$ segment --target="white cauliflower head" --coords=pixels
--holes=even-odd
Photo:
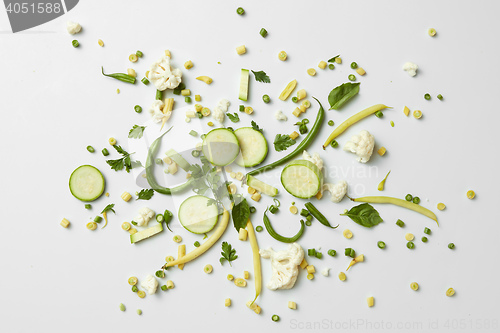
[[[144,289],[151,295],[155,293],[156,293],[159,283],[153,275],[147,275],[141,282],[141,287]]]
[[[320,171],[322,170],[323,166],[323,161],[320,157],[318,153],[313,153],[312,157],[306,150],[304,150],[302,156],[303,159],[311,162],[317,166]]]
[[[170,56],[164,56],[151,65],[148,77],[158,90],[163,91],[167,89],[174,89],[178,87],[182,80],[182,73],[180,69],[171,67],[170,62]]]
[[[364,130],[357,135],[352,136],[350,140],[344,146],[343,151],[349,151],[356,154],[358,156],[357,161],[363,163],[368,162],[373,152],[375,140],[373,135],[371,135],[368,131]]]
[[[408,74],[409,75],[413,77],[414,76],[416,76],[418,68],[418,65],[414,63],[410,62],[406,62],[403,66],[403,70],[407,72]]]
[[[337,203],[341,201],[343,199],[347,192],[347,182],[345,181],[341,181],[336,184],[327,183],[323,184],[322,189],[322,191],[326,191],[330,192],[331,196],[331,201]]]
[[[275,112],[275,119],[280,120],[287,121],[287,116],[280,110],[279,110]]]
[[[172,111],[168,111],[165,115],[162,110],[163,109],[165,105],[163,101],[159,100],[155,100],[152,104],[149,110],[150,113],[154,122],[157,123],[161,122],[165,116],[167,121],[170,118]]]
[[[228,110],[230,103],[227,99],[221,99],[218,103],[214,109],[212,113],[215,120],[222,124],[223,123],[225,118],[225,114]]]
[[[76,22],[68,21],[66,26],[67,28],[68,33],[72,34],[72,35],[76,34],[80,32],[82,28],[80,24]]]
[[[304,252],[301,246],[296,243],[290,244],[289,245],[288,249],[276,252],[271,248],[259,250],[262,258],[271,260],[272,270],[272,276],[267,286],[270,290],[283,289],[291,289],[295,284],[299,271],[299,266],[304,258]]]
[[[144,207],[139,210],[138,215],[132,220],[139,226],[147,226],[147,225],[151,219],[155,216],[155,212],[147,207]]]

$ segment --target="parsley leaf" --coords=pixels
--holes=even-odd
[[[122,158],[115,160],[107,160],[106,163],[111,166],[111,169],[117,171],[121,170],[125,167],[126,171],[129,172],[133,168],[129,153],[124,150],[124,149],[120,147],[122,146],[114,145],[115,150],[123,156]]]
[[[277,134],[275,138],[274,143],[275,150],[279,152],[285,150],[296,143],[296,141],[286,134],[280,135],[282,134]]]
[[[154,194],[154,190],[152,189],[142,189],[138,194],[138,198],[135,200],[148,200],[152,198]]]
[[[138,160],[134,160],[136,161],[131,161],[131,164],[132,168],[136,168],[140,167],[144,168],[144,167],[140,161]]]
[[[231,248],[233,247],[232,246],[226,242],[223,242],[222,245],[222,250],[221,254],[222,256],[219,260],[222,266],[225,259],[226,260],[227,260],[232,267],[231,262],[238,258],[238,255],[236,255],[236,250]]]
[[[128,138],[133,138],[138,139],[142,138],[144,130],[145,130],[146,126],[142,126],[134,125],[132,129],[129,132]]]
[[[230,120],[234,123],[239,122],[240,120],[239,116],[235,111],[234,115],[228,112],[227,114],[226,112],[226,114]]]
[[[335,62],[335,59],[339,57],[340,57],[340,55],[336,55],[338,56],[335,56],[328,60],[328,62],[333,63],[331,62]]]
[[[251,123],[251,125],[253,129],[261,132],[262,133],[263,133],[263,129],[262,129],[257,125],[255,121],[252,120]]]
[[[116,205],[112,204],[110,204],[106,206],[101,213],[102,214],[106,212],[111,211],[114,213],[115,213],[114,209],[112,208]]]
[[[265,83],[269,83],[271,82],[269,76],[268,77],[264,71],[260,71],[256,72],[252,70],[252,72],[254,75],[256,81]]]

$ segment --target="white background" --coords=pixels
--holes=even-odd
[[[404,331],[489,331],[498,317],[498,236],[500,229],[496,212],[500,196],[498,190],[498,60],[499,2],[495,1],[307,1],[82,1],[67,15],[26,32],[11,34],[6,13],[0,10],[0,63],[2,67],[0,84],[2,240],[0,244],[0,319],[3,332],[53,331],[66,332],[159,330],[181,332],[195,329],[248,332],[258,329],[306,331],[307,325],[320,325],[317,330],[362,331],[378,329]],[[234,245],[239,256],[232,266],[219,264],[220,243],[181,271],[173,269],[166,273],[177,288],[141,299],[131,292],[126,279],[134,274],[140,278],[160,268],[166,255],[177,253],[170,231],[136,245],[129,244],[128,235],[119,228],[123,221],[130,221],[144,204],[158,211],[177,208],[170,198],[158,194],[149,202],[122,202],[120,193],[139,191],[132,174],[111,171],[100,152],[112,135],[125,148],[129,146],[127,135],[131,126],[149,121],[148,107],[154,98],[155,90],[140,83],[132,86],[101,76],[100,65],[108,72],[122,72],[133,66],[141,76],[166,48],[171,50],[176,67],[191,59],[195,68],[183,72],[187,86],[212,108],[221,97],[232,101],[230,111],[237,112],[239,69],[265,70],[273,82],[265,84],[251,80],[249,104],[256,110],[252,117],[240,113],[242,127],[254,120],[263,128],[270,144],[276,134],[295,131],[292,101],[282,102],[276,97],[292,78],[327,107],[328,91],[346,80],[353,60],[366,70],[359,95],[340,111],[328,111],[323,128],[309,150],[324,157],[329,182],[348,180],[350,196],[378,194],[377,183],[391,170],[384,194],[399,197],[412,193],[422,198],[422,205],[439,213],[439,229],[432,220],[398,207],[376,206],[385,222],[369,230],[338,214],[354,205],[347,200],[335,205],[326,197],[316,205],[339,228],[331,231],[315,221],[298,242],[305,248],[321,247],[325,258],[308,260],[319,269],[331,267],[329,278],[319,274],[310,282],[302,271],[293,290],[272,292],[264,288],[258,302],[264,311],[258,316],[244,306],[253,296],[253,275],[246,289],[239,289],[225,279],[229,273],[240,277],[245,269],[253,272],[249,243],[240,242],[232,225],[222,238]],[[364,108],[377,103],[393,106],[381,120],[373,116],[350,128],[338,141],[343,145],[350,136],[365,128],[376,136],[376,149],[384,145],[389,151],[383,158],[375,154],[367,165],[358,164],[350,152],[319,148],[331,130],[326,121],[333,118],[337,124]],[[104,173],[110,198],[101,197],[89,212],[68,191],[68,177],[81,164],[93,164]],[[264,178],[280,189],[281,213],[270,218],[278,231],[289,236],[298,230],[298,218],[287,211],[293,199],[280,187],[278,169]],[[180,133],[165,137],[162,150],[188,138],[188,128],[202,127],[197,123],[185,124],[181,110],[172,118]],[[115,203],[116,216],[111,213],[109,227],[91,232],[84,225],[108,203]],[[350,262],[342,253],[346,246],[365,254],[366,261],[352,268],[345,283],[336,277]],[[333,71],[317,69],[317,63],[340,53],[345,62]],[[183,237],[189,251],[200,237],[183,230],[175,219],[173,231]],[[257,235],[260,247],[286,248],[263,231]],[[67,19],[82,23],[83,33],[72,37],[64,29]],[[254,225],[262,225],[262,213],[271,200],[264,195],[253,218]],[[418,76],[411,78],[400,68],[407,60],[419,64]],[[406,118],[402,111],[404,106],[423,110],[423,119]],[[407,250],[404,236],[408,231],[417,235],[415,250]],[[280,108],[290,117],[287,123],[278,123],[272,116]],[[146,55],[135,64],[128,62],[128,55],[140,49]],[[264,285],[271,275],[269,261],[262,260]],[[215,81],[209,86],[193,79],[199,75],[210,75]],[[420,242],[424,226],[433,229],[427,245]],[[314,102],[306,115],[312,122],[319,106]],[[267,163],[287,153],[276,153],[271,145]],[[234,48],[245,43],[248,53],[238,57]],[[211,276],[201,272],[207,262],[215,267]],[[68,230],[58,224],[64,216],[73,223]],[[276,58],[282,49],[290,55],[285,63]],[[341,236],[346,227],[355,234],[350,241]],[[477,192],[476,200],[468,200],[465,195],[470,188]],[[286,308],[289,299],[299,304],[296,312]],[[339,251],[335,259],[325,255],[329,247]],[[434,39],[426,34],[429,27],[437,28],[438,34]],[[444,296],[447,288],[454,287],[457,294],[451,298]],[[366,297],[375,296],[375,307],[367,308]],[[234,13],[239,4],[247,10],[243,17]],[[266,106],[260,98],[269,93],[273,102]],[[408,287],[415,280],[422,288],[416,293]],[[394,225],[398,217],[407,223],[403,230]],[[150,126],[147,134],[156,137],[159,127]],[[387,242],[386,250],[376,248],[378,239]],[[258,35],[261,26],[269,30],[266,39]],[[310,66],[318,70],[314,78],[305,73]],[[146,110],[140,115],[132,110],[137,103]],[[234,300],[232,308],[224,308],[225,297]],[[85,150],[89,143],[98,149],[94,155]],[[440,213],[435,207],[441,201],[448,207]],[[80,41],[80,48],[71,47],[73,37]],[[271,321],[273,313],[281,316],[279,324]],[[422,97],[427,91],[434,97],[429,102]],[[119,312],[119,303],[127,305],[127,312]],[[453,252],[446,247],[450,241],[457,245]],[[105,42],[104,49],[97,45],[98,38]],[[186,105],[177,98],[176,109]],[[443,94],[443,102],[434,96]]]

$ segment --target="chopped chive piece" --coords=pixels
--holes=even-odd
[[[378,241],[377,245],[380,249],[384,249],[386,246],[386,244],[382,241]]]
[[[266,37],[268,33],[266,29],[265,28],[261,28],[260,33],[261,36],[265,38]]]
[[[307,226],[311,226],[312,222],[311,224],[311,221],[305,221],[305,224]],[[304,222],[303,220],[300,221]]]
[[[85,204],[85,209],[91,209],[92,208],[91,204]]]
[[[383,112],[381,111],[377,111],[375,114],[376,117],[381,118],[383,117]]]
[[[242,15],[246,12],[245,11],[242,7],[238,7],[236,11],[238,15]]]
[[[102,152],[103,156],[108,156],[109,154],[109,150],[108,152],[107,148],[103,148],[105,149],[102,149]]]
[[[335,148],[338,147],[338,142],[336,140],[332,140],[331,145],[334,149]]]
[[[162,285],[161,288],[162,291],[166,291],[167,290],[167,286],[166,285]]]
[[[176,88],[173,90],[173,94],[178,95],[182,94],[181,93],[181,89]]]
[[[239,105],[239,110],[240,112],[244,112],[245,106],[243,105]]]
[[[86,148],[90,153],[94,153],[95,151],[95,150],[92,146],[88,145],[90,146],[86,146],[88,147]]]
[[[440,94],[438,94],[437,97],[439,100],[443,100],[443,96]]]
[[[357,63],[356,62],[352,62],[350,66],[352,69],[357,69],[358,67]]]
[[[141,82],[146,85],[147,85],[151,82],[145,77],[141,79]]]
[[[334,64],[329,64],[328,68],[331,70],[333,70],[335,68]]]
[[[164,215],[162,214],[157,214],[156,219],[157,222],[159,223],[163,223],[165,219],[164,220]]]
[[[77,40],[73,40],[72,43],[73,47],[77,48],[78,46],[79,48],[79,42]]]
[[[428,238],[424,236],[421,238],[422,242],[426,243],[428,240]]]
[[[408,201],[412,201],[413,200],[413,196],[411,194],[407,194],[405,197],[405,200]]]
[[[137,58],[138,57],[140,58],[143,57],[143,52],[142,52],[140,50],[136,51]]]
[[[197,150],[193,150],[191,154],[192,154],[193,157],[198,157],[200,156],[200,152]]]
[[[412,249],[416,246],[415,245],[412,241],[409,241],[406,246],[407,246],[408,249]]]
[[[315,256],[317,257],[315,258],[321,259],[322,257],[322,253],[320,252],[316,252]]]
[[[185,102],[187,103],[191,103],[191,97],[189,96],[185,96]]]
[[[345,256],[348,256],[354,258],[355,256],[355,250],[354,250],[351,248],[346,248],[345,251]]]
[[[313,247],[313,249],[308,249],[308,256],[314,256],[316,255],[316,251]]]
[[[198,136],[198,132],[194,131],[196,130],[192,130],[188,133],[191,135],[195,137]]]
[[[424,96],[424,97],[426,100],[430,100],[431,99],[431,95],[428,93],[427,92]]]
[[[155,272],[156,277],[160,278],[164,278],[165,276],[165,272],[163,270],[159,270]]]
[[[270,98],[269,95],[266,94],[265,96],[264,94],[262,98],[265,103],[269,103],[270,102]]]
[[[348,77],[349,80],[351,81],[355,81],[356,80],[356,76],[352,74],[351,73]]]
[[[334,126],[334,121],[333,120],[329,120],[328,123],[329,126]]]
[[[312,215],[308,215],[306,218],[307,221],[311,222],[313,218]]]
[[[263,227],[259,225],[260,226],[258,226],[254,229],[258,232],[259,232],[263,231]]]
[[[453,243],[449,243],[448,246],[449,249],[454,249],[455,248],[455,244]]]
[[[133,292],[137,292],[138,291],[138,287],[135,285],[133,285],[131,289]]]
[[[195,247],[199,247],[200,245],[199,241],[196,241],[194,244]]]
[[[252,206],[252,207],[249,208],[250,213],[255,213],[256,212],[256,208]]]
[[[269,211],[273,214],[274,214],[279,211],[279,208],[274,205],[271,205],[269,209]]]
[[[396,223],[396,225],[398,225],[400,227],[404,227],[405,225],[405,224],[402,220],[398,219]]]
[[[418,204],[420,203],[420,198],[418,197],[414,197],[412,201],[413,203]]]
[[[293,98],[292,96],[292,101],[293,103],[297,103],[298,101],[298,99],[295,95]]]
[[[279,321],[280,317],[277,315],[273,315],[272,317],[272,321],[276,322]]]
[[[336,251],[332,249],[329,249],[327,253],[329,253],[327,254],[333,257],[336,255]]]
[[[310,214],[308,210],[306,209],[302,209],[300,213],[301,216],[306,217]]]
[[[94,218],[94,222],[99,223],[101,222],[103,218],[101,216],[97,216]]]
[[[134,109],[136,113],[141,113],[142,111],[142,107],[138,105],[136,105],[135,104]]]

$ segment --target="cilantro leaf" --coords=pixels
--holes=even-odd
[[[296,141],[286,134],[280,135],[282,134],[277,134],[275,138],[274,143],[275,150],[279,152],[285,150],[296,143]]]
[[[110,204],[108,205],[102,210],[101,214],[106,213],[104,212],[112,211],[114,214],[115,212],[113,208],[115,206],[114,204]]]
[[[106,163],[111,166],[111,169],[117,171],[121,170],[125,167],[126,171],[129,172],[133,168],[129,153],[124,150],[121,146],[115,145],[113,146],[115,150],[123,156],[122,158],[114,160],[107,160]]]
[[[253,129],[261,132],[262,133],[263,133],[263,129],[262,129],[257,125],[255,121],[252,120],[251,123],[251,125]]]
[[[264,71],[260,71],[256,72],[252,70],[252,72],[254,75],[256,81],[258,82],[269,83],[271,82],[269,76],[268,77]]]
[[[132,129],[129,132],[128,138],[133,138],[138,139],[142,138],[144,130],[145,130],[146,126],[142,126],[134,125]]]
[[[226,114],[230,120],[234,123],[239,122],[240,120],[239,116],[235,111],[234,115],[228,112],[227,114],[226,112]]]
[[[232,246],[226,242],[223,242],[222,245],[222,250],[221,254],[222,256],[219,260],[222,266],[225,259],[226,260],[227,260],[232,267],[231,262],[237,259],[238,257],[238,255],[236,255],[236,250],[232,248]]]
[[[154,194],[154,190],[152,189],[142,189],[138,194],[138,198],[135,200],[148,200],[152,198]]]
[[[328,62],[330,63],[335,62],[335,59],[340,57],[340,55],[336,55],[338,56],[335,56],[329,59]]]

